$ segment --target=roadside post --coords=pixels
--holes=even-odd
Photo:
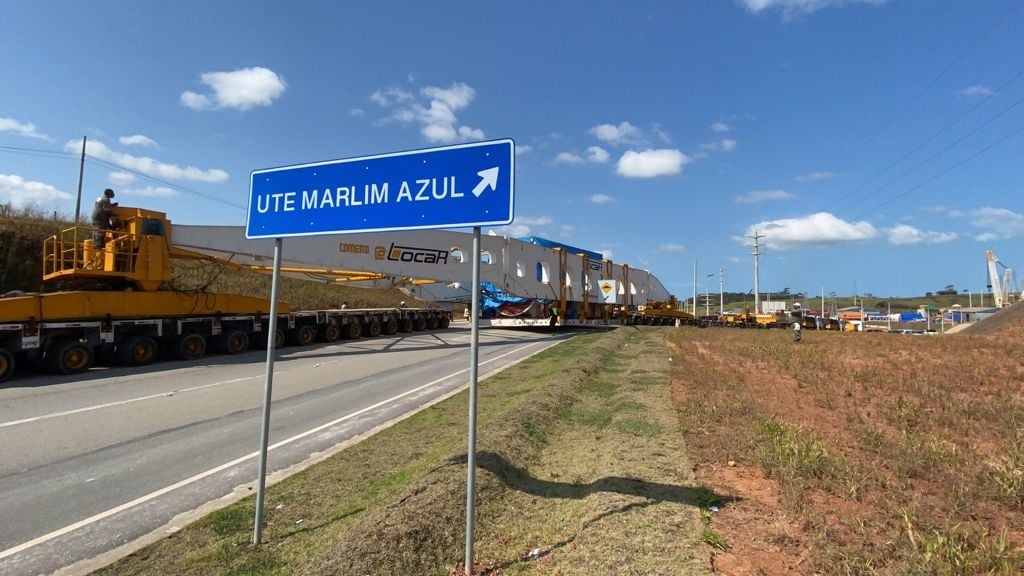
[[[470,363],[465,574],[472,575],[476,449],[476,400],[478,369],[478,318],[480,267],[480,235],[482,226],[510,224],[514,218],[515,145],[512,139],[488,141],[257,170],[251,173],[246,229],[246,239],[273,239],[275,243],[263,408],[262,413],[253,546],[261,545],[270,426],[278,294],[284,237],[467,227],[473,227],[472,308]]]

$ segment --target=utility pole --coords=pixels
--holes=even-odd
[[[754,235],[748,237],[754,239],[754,251],[751,253],[754,257],[754,292],[755,314],[760,313],[759,275],[759,257],[761,254],[759,240],[765,236],[760,235],[758,231],[755,231]]]
[[[721,267],[719,271],[720,291],[720,300],[719,317],[724,313],[724,291],[725,269]]]
[[[697,272],[697,260],[695,257],[693,268],[693,276],[692,280],[693,288],[693,294],[692,315],[696,318],[697,298],[697,288],[696,284]]]
[[[75,225],[80,224],[80,211],[84,170],[84,164],[85,160],[87,136],[83,136],[83,141],[81,154],[79,179],[78,183],[77,198],[75,214]]]

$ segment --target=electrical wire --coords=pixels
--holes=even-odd
[[[140,171],[90,155],[86,152],[85,158],[88,163],[115,169],[130,173],[136,176],[162,185],[182,192],[196,196],[234,208],[246,210],[247,206],[239,205],[205,193],[158,178]],[[0,151],[31,156],[50,157],[55,157],[67,159],[80,159],[80,153],[70,153],[61,151],[8,146],[0,146]]]
[[[86,158],[87,162],[124,171],[140,177],[183,192],[204,198],[205,199],[239,209],[246,210],[248,207],[240,205],[182,186],[118,164],[92,156],[87,153]]]
[[[1006,16],[1017,4],[1017,0],[1009,0],[1007,7],[997,18],[962,51],[951,61],[923,88],[892,116],[840,164],[844,166],[871,143],[889,127],[940,80],[949,70],[969,53],[983,38],[988,37],[993,28],[1004,20]]]
[[[912,149],[864,182],[853,189],[845,196],[837,200],[827,207],[825,211],[832,211],[859,191],[908,158],[951,128],[961,120],[975,111],[993,97],[1001,92],[1011,84],[1024,75],[1024,67],[1009,79],[966,111],[961,114],[938,130]],[[884,186],[866,195],[862,200],[868,198],[895,181],[891,181]],[[1019,101],[1010,106],[1015,108]]]
[[[948,145],[912,167],[860,199],[860,203],[864,201],[898,181],[916,171],[936,158],[954,147],[1018,106],[1024,103],[1023,97],[984,122],[952,142]]]
[[[890,204],[896,200],[934,181],[955,169],[985,153],[998,145],[1023,132],[1024,132],[1024,126],[1020,127],[987,146],[950,166],[937,174],[898,194],[893,195],[883,202],[871,209],[853,218],[855,220]]]

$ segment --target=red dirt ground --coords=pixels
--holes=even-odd
[[[789,342],[784,332],[730,329],[680,330],[667,337],[668,345],[684,362],[673,362],[673,396],[688,434],[687,441],[698,484],[739,500],[723,504],[711,517],[709,527],[727,543],[725,550],[714,553],[713,568],[728,576],[848,573],[931,573],[946,567],[922,556],[921,535],[950,535],[963,526],[983,535],[965,547],[975,568],[990,559],[995,536],[1005,529],[1010,544],[1002,570],[1024,569],[1024,502],[994,498],[986,482],[987,462],[1022,448],[1014,446],[1014,423],[1024,416],[1020,358],[1024,357],[1024,322],[1006,322],[994,336],[910,336],[808,332],[800,345]],[[857,476],[847,484],[845,478],[813,479],[794,483],[767,476],[757,455],[755,423],[770,418],[809,433],[835,457],[849,464],[848,474]],[[915,461],[916,455],[934,449],[937,463]],[[831,565],[839,557],[846,565]]]

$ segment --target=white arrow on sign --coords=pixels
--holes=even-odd
[[[481,181],[476,185],[472,191],[472,193],[475,197],[479,197],[488,186],[492,190],[496,189],[499,171],[499,167],[493,167],[495,168],[486,169],[478,172],[478,176],[481,176]]]

